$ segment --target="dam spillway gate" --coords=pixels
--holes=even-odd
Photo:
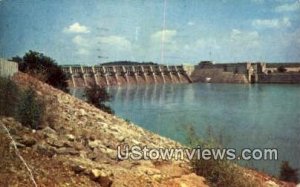
[[[156,65],[117,65],[111,66],[103,65],[93,66],[71,65],[66,65],[61,67],[66,74],[68,78],[68,84],[70,88],[74,88],[85,87],[92,84],[96,84],[100,86],[132,85],[133,84],[141,85],[142,84],[153,84],[176,83],[190,83],[192,82],[187,72],[182,65],[178,66]]]

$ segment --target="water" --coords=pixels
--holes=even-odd
[[[149,130],[159,134],[184,143],[187,135],[184,130],[190,125],[194,126],[198,134],[205,137],[208,131],[212,132],[215,137],[222,137],[222,142],[224,147],[240,149],[245,148],[277,148],[279,155],[279,161],[255,161],[251,160],[242,162],[243,165],[256,168],[274,175],[278,175],[281,160],[285,160],[289,161],[291,166],[300,168],[300,109],[300,85],[292,85],[258,84],[254,85],[234,84],[172,84],[167,85],[154,85],[119,87],[109,88],[109,92],[113,97],[110,105],[115,111],[118,116],[125,118]]]

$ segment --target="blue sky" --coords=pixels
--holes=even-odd
[[[165,0],[91,0],[87,1],[75,0],[0,0],[0,56],[6,58],[17,55],[21,56],[29,50],[35,50],[43,53],[53,58],[60,64],[72,64],[77,63],[91,65],[99,63],[118,60],[151,61],[168,64],[195,64],[202,60],[212,60],[217,62],[258,61],[287,62],[300,61],[300,0]]]

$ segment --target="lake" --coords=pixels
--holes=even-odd
[[[288,160],[291,166],[300,168],[300,85],[253,84],[252,85],[242,84],[196,84],[146,85],[142,86],[112,87],[107,90],[114,97],[109,104],[115,111],[116,115],[129,120],[139,125],[144,128],[159,134],[184,143],[187,136],[186,130],[189,126],[193,126],[196,132],[206,139],[209,132],[214,137],[222,140],[223,147],[228,148],[235,148],[239,150],[245,148],[277,148],[279,161],[245,161],[241,162],[242,165],[258,169],[269,173],[273,175],[278,175],[281,161]]]

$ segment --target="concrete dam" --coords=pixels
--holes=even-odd
[[[271,83],[294,84],[300,84],[300,63],[269,63],[253,62],[231,63],[219,63],[215,64],[210,61],[203,61],[196,65],[195,64],[194,70],[191,74],[191,78],[193,82],[199,82],[222,83],[242,83],[246,84],[251,83]],[[282,69],[280,72],[280,68]]]
[[[176,83],[191,83],[192,81],[189,74],[190,71],[186,69],[182,65],[178,66],[156,65],[113,65],[111,66],[105,65],[89,66],[75,65],[66,65],[61,67],[66,74],[68,78],[68,83],[70,88],[76,88],[85,87],[91,84],[96,84],[100,86],[132,85],[133,84],[137,85],[144,84],[153,84]]]

